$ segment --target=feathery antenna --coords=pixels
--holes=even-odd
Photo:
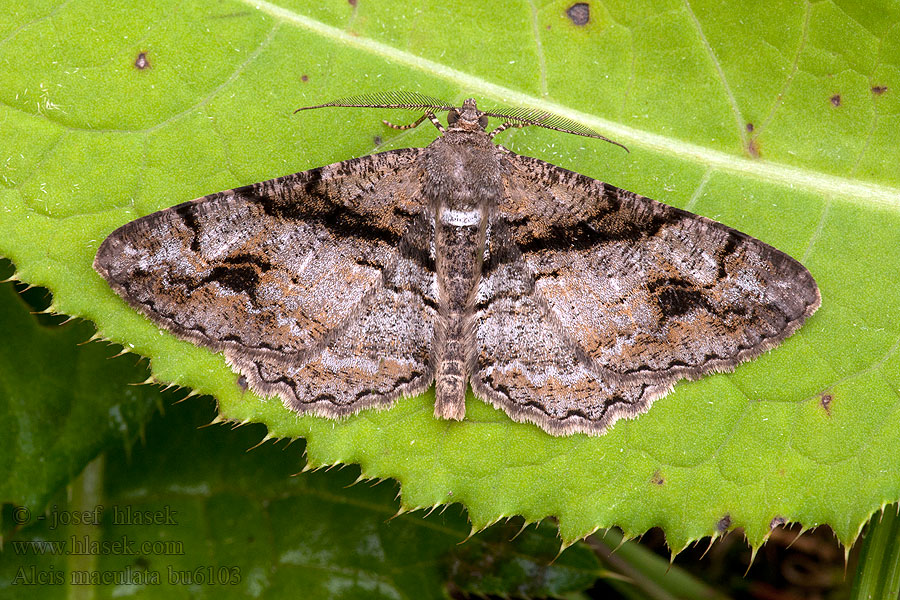
[[[459,110],[457,106],[442,100],[416,92],[404,91],[374,93],[346,97],[324,104],[299,108],[293,112],[328,107],[348,107],[422,110],[426,111],[426,117],[430,113]],[[537,109],[515,108],[500,108],[495,110],[485,111],[478,110],[478,114],[503,120],[503,124],[495,133],[513,127],[535,126],[586,137],[600,139],[629,151],[624,145],[604,136],[576,121],[551,113]],[[423,116],[415,125],[425,120]]]
[[[300,108],[294,111],[295,113],[300,111],[326,107],[346,107],[379,108],[418,109],[434,111],[448,111],[458,108],[451,104],[429,96],[415,92],[399,91],[395,92],[375,93],[346,97],[324,104]]]

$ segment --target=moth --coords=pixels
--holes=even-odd
[[[510,127],[534,126],[612,141],[573,121],[536,110],[507,109],[485,112],[470,98],[459,107],[416,93],[394,93],[352,97],[319,106],[411,109],[423,115],[406,129],[430,119],[441,133],[428,147],[387,151],[205,196],[137,219],[115,230],[99,247],[93,268],[133,307],[176,336],[220,352],[253,392],[279,398],[293,412],[338,418],[424,392],[435,383],[434,416],[443,419],[463,420],[467,389],[520,422],[531,422],[553,435],[601,434],[618,419],[643,413],[679,380],[731,369],[780,343],[820,307],[820,291],[808,270],[787,254],[730,227],[496,145],[493,136]],[[502,124],[488,132],[488,118],[499,118]],[[447,112],[446,128],[435,116]]]

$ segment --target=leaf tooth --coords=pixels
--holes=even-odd
[[[389,522],[409,512],[416,510],[415,508],[410,508],[406,506],[401,503],[396,513],[387,519],[388,523]]]
[[[626,543],[636,538],[633,534],[626,532],[623,529],[623,534],[619,542],[613,550],[612,548],[612,552],[616,552]],[[610,527],[606,530],[609,531]]]
[[[131,385],[150,385],[157,384],[162,385],[156,377],[151,373],[144,381],[132,383]]]
[[[78,346],[85,345],[92,342],[99,341],[110,341],[97,329],[88,339],[84,341],[77,344]]]
[[[466,542],[470,539],[474,537],[480,530],[476,524],[472,523],[471,528],[469,533],[464,540],[463,540],[458,544],[462,544]]]
[[[45,309],[38,311],[34,311],[33,314],[38,314],[53,315],[60,314],[59,307],[55,302],[51,302]]]
[[[259,442],[252,446],[247,449],[246,452],[249,452],[257,448],[262,445],[266,442],[274,438],[274,436],[267,432],[262,438]]]
[[[722,535],[717,531],[713,535],[709,536],[708,540],[709,540],[706,548],[701,555],[700,560],[702,560],[711,549],[716,540]]]
[[[287,446],[289,447],[299,439],[302,437],[298,436],[291,436],[290,438],[286,438],[288,439]],[[304,458],[305,456],[305,448],[304,450]]]
[[[184,391],[188,392],[182,397],[177,399],[172,403],[179,404],[186,401],[187,399],[191,397],[191,391],[193,391],[191,388],[185,387],[179,384],[176,384],[176,390],[180,392]]]
[[[484,531],[491,526],[495,524],[505,517],[505,515],[501,514],[493,519],[480,523],[481,524],[472,521],[472,527],[470,532],[465,541],[477,534]]]
[[[549,562],[554,563],[560,557],[563,552],[578,541],[580,541],[575,539],[568,540],[561,538],[560,542],[560,546],[554,558]]]
[[[358,484],[367,480],[368,479],[364,474],[360,473],[354,481],[344,486],[344,489],[350,488]]]
[[[762,544],[756,545],[751,544],[751,556],[743,577],[747,577],[747,575],[754,562],[760,548],[761,548]]]
[[[125,346],[122,346],[120,350],[116,354],[111,357],[110,358],[110,359],[114,359],[123,356],[127,354],[131,354],[132,350]]]
[[[240,427],[248,424],[251,423],[251,419],[245,419],[240,421],[238,420],[230,420],[229,422],[231,425],[231,430],[235,430]]]
[[[518,531],[510,538],[510,542],[514,540],[525,531],[525,530],[531,523],[526,520],[525,519],[522,524]]]
[[[213,419],[209,422],[207,426],[209,426],[227,422],[227,419],[225,418],[220,414],[216,414]]]

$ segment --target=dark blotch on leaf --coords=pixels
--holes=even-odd
[[[732,521],[731,515],[727,514],[720,518],[716,524],[716,528],[719,533],[724,533],[731,527]]]
[[[242,376],[239,376],[237,380],[237,384],[242,390],[246,392],[248,389],[248,382],[245,376],[241,375]]]
[[[828,416],[831,416],[831,405],[834,399],[833,395],[829,393],[823,393],[820,395],[819,402],[820,406],[823,408]]]
[[[383,140],[380,135],[375,135],[373,138],[373,142],[375,146],[378,146],[382,144]]]
[[[834,94],[830,99],[831,104],[836,107],[842,106],[841,105],[841,98],[840,94]]]
[[[586,25],[590,19],[590,9],[588,3],[575,3],[567,9],[566,14],[573,24],[580,26]]]
[[[654,485],[660,486],[664,485],[665,481],[660,471],[656,470],[653,474],[651,481]]]
[[[349,5],[353,6],[351,7],[356,7],[358,3],[358,0],[348,0]]]
[[[303,74],[302,76],[301,74],[301,81],[305,83],[305,81],[306,83],[309,79],[308,75]]]
[[[748,122],[746,125],[746,130],[749,132],[753,132],[755,127],[753,123]]]
[[[786,519],[781,516],[775,516],[770,522],[770,529],[774,529],[778,527],[783,527],[786,523]]]
[[[149,68],[150,64],[147,58],[147,52],[140,52],[135,60],[134,65],[137,69],[142,70]]]
[[[873,94],[880,95],[886,92],[888,88],[886,87],[888,86],[871,86],[871,91]]]

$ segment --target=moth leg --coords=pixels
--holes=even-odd
[[[385,125],[392,128],[400,130],[406,130],[415,128],[423,122],[426,118],[430,119],[440,132],[444,134],[445,130],[444,127],[432,112],[428,111],[413,123],[405,125],[397,125],[386,120],[381,120]]]
[[[508,129],[513,128],[522,128],[529,125],[532,125],[532,123],[522,122],[515,122],[507,121],[502,124],[493,130],[489,134],[489,138],[492,139],[498,134]]]

